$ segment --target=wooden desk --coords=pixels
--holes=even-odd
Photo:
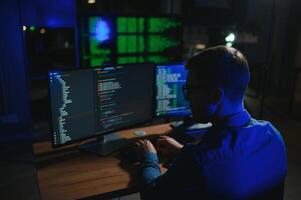
[[[76,199],[98,195],[103,195],[109,193],[119,195],[123,192],[124,194],[134,192],[136,184],[136,169],[134,165],[122,160],[117,152],[107,157],[101,157],[91,154],[79,151],[77,149],[78,143],[71,148],[68,155],[65,153],[61,158],[43,165],[37,165],[37,170],[41,199],[53,199],[57,200],[62,199],[66,200],[71,199]],[[170,131],[171,129],[168,124],[164,124],[149,127],[132,129],[124,131],[118,132],[121,136],[129,139],[137,137],[132,132],[136,130],[145,130],[148,135],[161,134]],[[34,144],[34,151],[37,159],[40,159],[58,150],[53,150],[49,142],[40,143]]]

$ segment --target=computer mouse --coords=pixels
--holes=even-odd
[[[138,131],[134,131],[134,134],[139,137],[146,136],[147,135],[146,131],[140,130],[136,130]]]

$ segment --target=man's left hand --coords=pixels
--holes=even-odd
[[[149,140],[145,139],[141,139],[135,144],[145,153],[157,153],[157,152],[154,146]]]

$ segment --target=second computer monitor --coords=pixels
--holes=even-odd
[[[157,104],[156,115],[159,117],[183,117],[191,115],[191,111],[189,106],[189,102],[185,98],[182,92],[182,86],[185,84],[187,76],[187,71],[185,68],[184,64],[170,64],[168,65],[161,65],[157,66],[156,80],[157,90]]]

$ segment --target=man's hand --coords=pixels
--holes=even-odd
[[[157,150],[164,155],[170,155],[179,152],[183,147],[183,145],[179,143],[174,139],[170,137],[166,136],[160,136],[157,141],[156,146]]]
[[[156,149],[155,148],[151,142],[149,140],[145,139],[140,139],[142,140],[138,140],[138,142],[136,144],[140,149],[141,150],[145,153],[157,153]]]

